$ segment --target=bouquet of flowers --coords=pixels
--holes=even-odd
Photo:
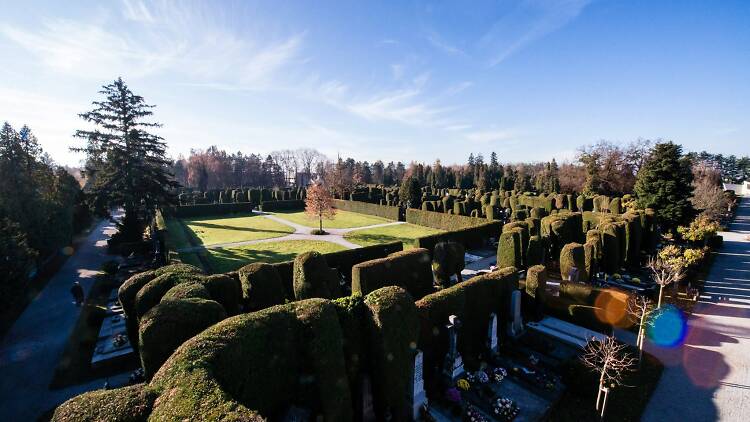
[[[471,386],[468,380],[462,378],[457,381],[457,386],[460,390],[467,391],[469,390]]]
[[[489,382],[489,377],[487,373],[485,371],[479,370],[474,375],[475,382],[477,382],[480,384],[484,384],[488,382]]]
[[[507,421],[511,421],[517,416],[519,412],[519,408],[515,402],[508,398],[502,397],[498,397],[493,401],[492,405],[493,411],[496,417],[503,420]]]
[[[477,408],[469,404],[466,409],[466,411],[464,420],[471,422],[489,422],[489,420],[480,413]]]
[[[493,377],[494,381],[498,383],[502,382],[505,377],[507,377],[507,373],[506,369],[501,367],[498,367],[493,370]]]

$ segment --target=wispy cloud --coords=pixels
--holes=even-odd
[[[35,56],[50,69],[79,77],[100,79],[120,75],[130,78],[142,77],[160,73],[186,76],[190,82],[209,85],[239,85],[250,88],[262,88],[270,86],[270,82],[282,69],[298,60],[305,32],[274,38],[264,36],[250,37],[248,33],[231,30],[221,22],[207,17],[203,10],[192,8],[180,8],[170,3],[159,3],[155,6],[148,6],[142,1],[125,0],[120,13],[128,24],[120,24],[116,17],[106,16],[96,22],[81,22],[65,19],[49,19],[34,27],[4,25],[0,27],[0,33]]]
[[[495,66],[502,62],[510,56],[536,40],[560,28],[576,18],[588,4],[591,0],[535,0],[522,3],[502,15],[483,36],[479,43],[479,49],[490,51],[489,66]]]
[[[464,51],[457,47],[449,43],[442,38],[436,31],[432,30],[428,30],[424,36],[427,41],[433,46],[438,49],[448,54],[453,55],[465,55]]]

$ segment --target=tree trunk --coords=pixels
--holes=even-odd
[[[607,401],[609,391],[608,387],[604,392],[604,398],[603,400],[601,413],[600,415],[601,419],[603,419],[605,414]]]
[[[660,285],[659,291],[659,295],[658,300],[657,309],[661,307],[663,292],[663,290],[664,286]]]

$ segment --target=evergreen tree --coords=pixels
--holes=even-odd
[[[693,193],[691,164],[688,158],[682,156],[682,147],[671,142],[655,144],[651,154],[638,173],[634,189],[637,196],[639,206],[643,208],[651,208],[655,209],[657,220],[664,229],[672,231],[680,224],[684,223],[693,216],[694,210],[690,200]]]
[[[582,153],[579,159],[584,165],[586,172],[586,180],[583,189],[583,193],[588,195],[597,194],[600,188],[599,165],[599,161],[600,157],[598,153],[594,152],[592,153]]]
[[[102,215],[108,215],[111,207],[122,206],[125,212],[123,220],[118,223],[119,240],[134,241],[141,239],[144,227],[156,208],[176,202],[171,190],[177,186],[168,170],[169,162],[165,157],[165,144],[162,137],[147,132],[152,128],[161,127],[158,123],[147,122],[143,119],[152,115],[152,105],[147,105],[142,97],[134,94],[119,77],[112,83],[104,86],[100,93],[104,95],[103,101],[93,101],[93,110],[80,114],[81,118],[95,126],[94,130],[78,130],[74,136],[87,140],[88,145],[71,150],[86,153],[94,178],[91,193],[94,209]]]
[[[415,177],[410,176],[410,177],[404,179],[399,191],[399,198],[405,205],[411,208],[420,208],[421,204],[421,190],[419,182]]]

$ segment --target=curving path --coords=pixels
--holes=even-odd
[[[741,200],[736,217],[729,227],[729,231],[720,233],[724,238],[724,245],[716,255],[699,301],[687,322],[689,328],[683,345],[672,349],[660,348],[647,342],[646,348],[666,365],[661,379],[644,413],[642,421],[747,421],[750,414],[750,239],[750,198],[746,197]]]
[[[264,217],[274,221],[294,228],[296,232],[284,236],[262,239],[195,246],[180,249],[176,252],[196,252],[205,249],[213,249],[237,247],[261,243],[294,240],[301,240],[324,241],[335,243],[350,249],[360,248],[361,246],[346,240],[343,235],[352,231],[403,224],[405,222],[395,222],[350,228],[332,228],[324,229],[330,234],[326,235],[313,235],[309,233],[313,228],[295,223],[271,214],[260,214]]]
[[[27,307],[0,343],[0,421],[34,421],[44,412],[65,400],[80,393],[102,387],[104,379],[94,381],[54,391],[48,388],[56,367],[81,310],[74,305],[69,289],[74,281],[79,281],[88,295],[95,276],[103,263],[114,258],[106,253],[106,241],[117,229],[112,222],[106,220],[99,223],[80,244],[79,248],[63,265],[34,300]]]

